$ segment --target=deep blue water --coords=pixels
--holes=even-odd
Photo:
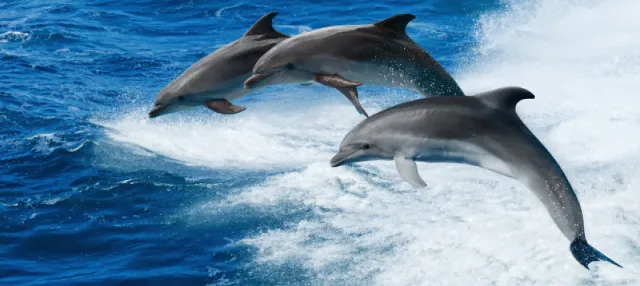
[[[245,2],[193,0],[85,1],[3,0],[0,4],[0,221],[0,282],[10,285],[175,285],[363,284],[380,283],[381,269],[349,268],[359,262],[358,253],[370,253],[366,246],[318,271],[300,259],[283,259],[277,263],[264,262],[259,240],[261,234],[300,228],[302,222],[316,223],[333,210],[307,203],[276,202],[261,204],[240,203],[233,208],[234,196],[265,186],[285,191],[292,187],[277,185],[291,172],[328,164],[329,157],[304,150],[332,153],[341,138],[328,139],[311,132],[297,137],[283,118],[259,120],[266,114],[294,114],[297,122],[331,116],[331,105],[339,104],[350,119],[340,133],[358,119],[342,96],[317,86],[301,101],[298,86],[272,87],[237,101],[248,109],[233,120],[201,108],[135,127],[127,125],[147,121],[146,114],[159,90],[201,57],[242,35],[255,20],[269,11],[280,11],[274,22],[277,30],[289,34],[331,25],[372,23],[398,13],[412,13],[418,17],[407,33],[455,76],[478,58],[477,27],[480,17],[506,8],[498,1],[460,0],[386,1],[291,1]],[[338,226],[328,227],[324,235],[311,232],[307,244],[333,240],[335,248],[375,232],[376,228],[347,234]],[[384,89],[371,89],[363,104],[375,110],[419,96],[412,92],[385,93]],[[229,136],[244,136],[243,127],[256,130],[238,152]],[[293,163],[271,162],[269,152],[289,152]],[[309,190],[333,184],[354,185],[347,180],[314,182],[311,174]],[[400,245],[394,242],[373,247],[380,258]],[[226,133],[207,132],[207,124],[235,126]],[[279,140],[284,148],[260,151],[271,140]],[[387,177],[373,174],[370,179],[383,188]],[[176,143],[168,147],[159,145],[173,135]],[[184,146],[180,138],[187,135],[194,146]],[[335,114],[321,127],[331,130]],[[311,115],[312,105],[325,106]],[[556,260],[569,260],[561,250]],[[285,247],[289,240],[270,242]],[[217,162],[218,154],[233,153]],[[206,134],[218,139],[201,139]],[[347,275],[339,269],[350,269]]]

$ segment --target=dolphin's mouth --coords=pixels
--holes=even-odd
[[[161,112],[169,106],[170,105],[162,104],[156,104],[148,114],[149,119],[150,118],[153,118],[159,116]]]
[[[350,150],[348,151],[340,151],[331,159],[330,164],[333,167],[337,167],[342,165],[345,164],[350,157],[358,151],[356,150]]]
[[[255,74],[248,78],[244,83],[244,88],[246,89],[250,89],[254,88],[257,84],[272,76],[276,74],[276,72],[271,72],[273,73],[269,73]]]

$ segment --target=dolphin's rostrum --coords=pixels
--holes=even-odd
[[[481,167],[518,180],[530,189],[543,203],[556,225],[571,242],[570,249],[575,259],[587,269],[590,262],[605,261],[621,266],[591,246],[586,239],[582,211],[579,201],[562,169],[550,153],[521,120],[516,113],[515,106],[521,99],[531,99],[535,96],[525,88],[507,87],[468,97],[436,97],[417,100],[401,104],[382,111],[363,121],[348,133],[342,141],[339,151],[331,160],[332,167],[355,162],[381,159],[394,160],[401,178],[416,186],[426,186],[418,173],[415,161],[432,162],[457,162]]]
[[[233,114],[243,111],[245,107],[233,105],[230,101],[246,95],[254,91],[244,89],[243,85],[245,80],[251,76],[254,65],[262,55],[278,43],[289,37],[276,31],[272,25],[272,20],[279,13],[271,12],[261,18],[239,39],[211,53],[194,64],[173,81],[161,90],[156,99],[154,108],[148,113],[151,118],[198,106],[205,106],[215,112],[225,114]]]
[[[358,99],[357,86],[364,84],[414,89],[426,96],[464,96],[463,92],[449,73],[406,34],[406,25],[416,17],[410,14],[399,14],[374,24],[346,26],[332,26],[303,33],[284,40],[263,55],[256,64],[253,70],[253,76],[245,81],[245,88],[252,88],[292,81],[302,83],[313,81],[336,88],[350,100],[358,112],[367,116]]]

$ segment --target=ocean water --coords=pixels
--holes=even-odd
[[[424,1],[288,1],[248,2],[188,0],[142,0],[138,1],[2,0],[0,4],[0,247],[0,283],[7,285],[640,285],[640,48],[640,1],[614,0]],[[512,84],[528,88],[538,97],[518,104],[517,112],[563,166],[581,201],[589,242],[626,268],[620,269],[605,263],[593,263],[588,272],[571,257],[568,243],[536,198],[518,182],[475,167],[452,164],[419,164],[419,170],[429,187],[417,189],[402,181],[389,160],[331,169],[328,162],[345,134],[362,119],[343,96],[326,87],[274,86],[236,101],[248,110],[226,117],[201,108],[149,120],[147,114],[158,91],[198,59],[240,36],[261,14],[279,11],[274,27],[289,35],[331,25],[371,23],[402,12],[418,16],[408,27],[408,34],[451,72],[468,95]],[[421,96],[414,91],[363,86],[360,92],[363,106],[371,113]]]

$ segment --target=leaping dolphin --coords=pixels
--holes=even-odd
[[[244,89],[243,82],[251,76],[253,66],[264,53],[289,36],[277,32],[272,25],[272,20],[279,13],[271,12],[262,17],[239,39],[211,53],[194,64],[173,81],[161,90],[155,101],[155,105],[149,113],[149,117],[151,118],[198,106],[205,106],[215,112],[225,114],[233,114],[243,111],[246,107],[233,105],[229,100],[233,100],[251,93],[251,90]]]
[[[348,163],[380,159],[387,160],[394,159],[399,175],[414,186],[427,186],[418,173],[415,161],[463,163],[481,167],[518,180],[530,189],[543,203],[557,226],[571,243],[570,249],[575,259],[587,269],[590,262],[605,261],[621,266],[591,246],[586,239],[582,211],[579,201],[563,171],[551,154],[521,120],[515,110],[516,104],[522,99],[533,99],[534,95],[526,89],[515,87],[507,87],[468,97],[436,97],[417,100],[398,105],[382,111],[363,121],[347,134],[340,145],[339,151],[331,160],[331,166],[335,167]]]
[[[370,25],[335,26],[314,30],[294,36],[283,41],[264,54],[258,61],[253,69],[253,76],[244,82],[246,89],[281,83],[281,81],[273,78],[284,77],[289,81],[295,77],[299,83],[314,81],[337,89],[349,99],[359,113],[367,116],[366,112],[359,102],[356,87],[362,84],[407,88],[417,90],[425,96],[444,96],[449,95],[464,96],[463,92],[449,73],[406,34],[406,25],[416,17],[410,14],[400,14]]]

